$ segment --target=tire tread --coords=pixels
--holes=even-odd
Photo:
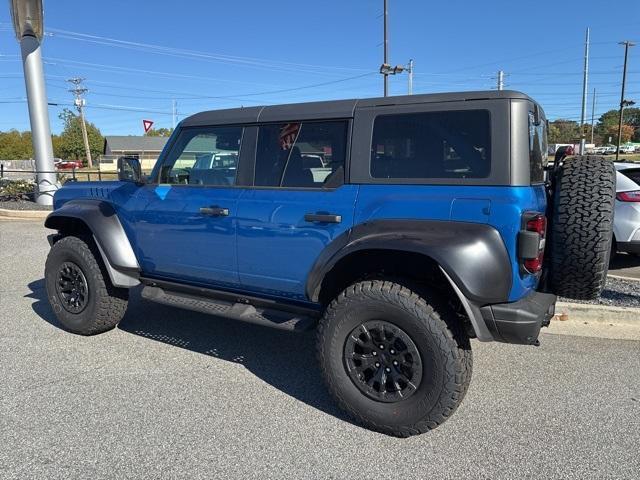
[[[550,267],[552,290],[558,295],[570,299],[588,300],[597,298],[605,285],[612,240],[615,193],[615,170],[611,161],[596,156],[570,157],[565,161],[558,175],[554,192],[550,234]]]
[[[91,277],[97,285],[97,291],[89,292],[98,300],[95,309],[95,315],[80,328],[70,329],[75,333],[86,335],[95,335],[113,329],[120,321],[126,312],[128,301],[128,289],[117,288],[112,285],[102,261],[100,254],[92,238],[87,236],[66,236],[55,243],[52,247],[47,260],[46,271],[46,276],[50,269],[50,260],[59,252],[70,250],[79,255],[85,263],[86,271],[83,272],[86,277]]]
[[[419,294],[407,286],[389,280],[368,280],[353,284],[338,295],[327,308],[317,330],[317,354],[322,374],[330,392],[338,402],[339,406],[359,423],[372,430],[400,437],[406,437],[423,433],[435,428],[448,419],[460,404],[468,389],[471,379],[473,360],[469,339],[456,317],[451,310],[432,296],[429,303]],[[446,360],[446,382],[437,404],[418,421],[411,425],[400,426],[374,422],[358,411],[346,401],[328,368],[329,363],[325,357],[323,345],[337,340],[338,329],[328,326],[339,317],[343,308],[353,301],[364,299],[376,302],[383,301],[397,305],[409,312],[426,327],[433,338],[438,342],[440,350],[448,353]]]

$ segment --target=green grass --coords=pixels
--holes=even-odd
[[[623,154],[619,156],[620,161],[631,162],[640,162],[640,154],[633,154],[625,155],[627,154]],[[614,158],[616,157],[614,156],[610,156]]]

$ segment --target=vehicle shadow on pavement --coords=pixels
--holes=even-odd
[[[140,288],[132,289],[127,313],[117,328],[124,332],[242,365],[249,371],[264,381],[288,395],[326,413],[348,422],[353,423],[333,402],[323,384],[315,356],[315,332],[292,333],[165,306],[144,300],[140,296]],[[46,322],[60,329],[64,329],[57,320],[47,300],[44,279],[28,284],[32,292],[25,297],[37,299],[31,306],[35,313]]]

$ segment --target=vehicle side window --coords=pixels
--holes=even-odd
[[[160,175],[160,183],[171,184],[220,186],[231,186],[235,184],[236,172],[243,129],[243,127],[213,127],[186,129],[182,131],[166,159],[162,167]]]
[[[297,122],[263,125],[259,127],[255,172],[255,186],[312,188],[327,188],[339,186],[344,182],[344,166],[346,153],[347,121],[331,121],[329,122]]]
[[[463,111],[431,112],[383,115],[376,117],[374,123],[371,156],[370,173],[373,178],[413,179],[420,178],[485,178],[489,176],[491,167],[490,113],[486,110],[465,110]]]
[[[529,130],[530,169],[530,177],[531,183],[539,183],[544,181],[544,168],[547,163],[548,149],[547,142],[546,121],[540,121],[536,122],[536,117],[534,112],[529,112],[528,118]]]

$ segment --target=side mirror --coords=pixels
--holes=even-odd
[[[143,183],[143,178],[140,161],[135,157],[124,156],[117,159],[117,164],[118,180],[137,183]]]

